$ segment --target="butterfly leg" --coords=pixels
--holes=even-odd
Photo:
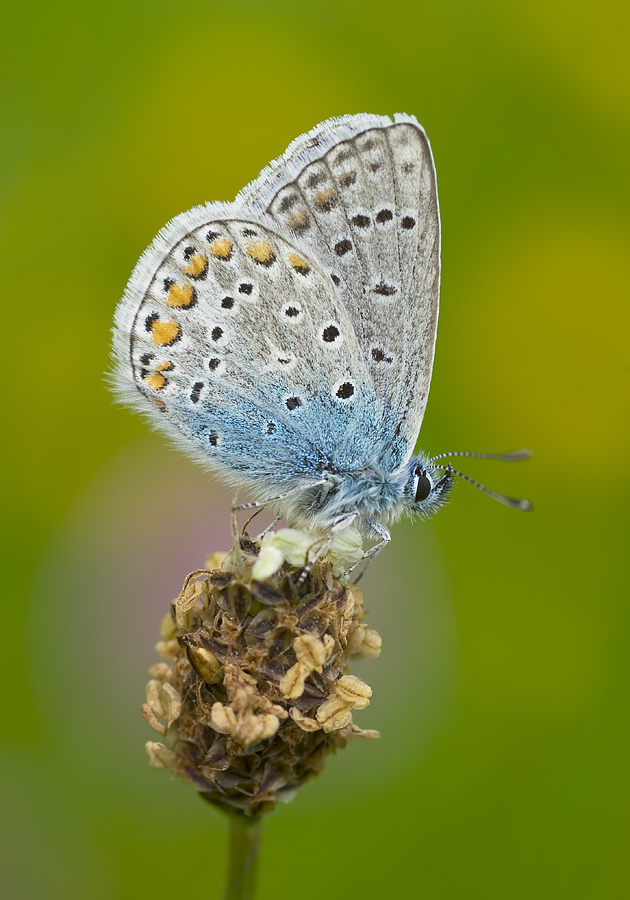
[[[369,523],[371,535],[380,538],[380,541],[366,551],[361,559],[347,570],[348,575],[358,567],[363,561],[367,559],[367,563],[355,581],[356,584],[363,576],[376,556],[391,540],[391,535],[388,529],[378,521],[372,519]]]
[[[280,521],[281,517],[277,515],[268,526],[257,536],[256,540],[262,540],[262,538],[274,528],[276,524]]]
[[[269,504],[282,501],[288,497],[317,486],[322,485],[327,483],[327,479],[320,479],[320,480],[297,487],[277,496],[271,497],[261,501],[255,501],[243,504],[236,505],[232,507],[232,511],[234,512],[257,508],[265,506]]]
[[[358,519],[359,513],[353,513],[338,520],[331,528],[330,532],[327,537],[322,540],[321,545],[312,558],[307,557],[304,568],[298,579],[298,584],[303,583],[313,566],[329,548],[335,537],[351,524]],[[315,547],[320,541],[316,541],[311,547]]]

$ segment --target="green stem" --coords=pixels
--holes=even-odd
[[[258,817],[250,818],[238,813],[228,814],[230,826],[228,871],[224,895],[224,900],[250,900],[254,897],[257,860],[261,831],[262,820]]]

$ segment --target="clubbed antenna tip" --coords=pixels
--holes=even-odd
[[[477,458],[511,462],[529,460],[532,456],[532,450],[525,448],[501,453],[483,453],[463,451],[448,452],[434,456],[428,462],[427,469],[439,469],[449,474],[455,475],[466,481],[504,505],[514,509],[525,511],[533,511],[533,504],[526,499],[511,498],[493,490],[452,467],[450,463],[446,465],[432,465],[437,460],[453,457],[462,457]]]

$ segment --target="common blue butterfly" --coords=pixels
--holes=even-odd
[[[230,203],[207,203],[175,217],[158,235],[139,260],[116,313],[114,334],[115,390],[122,401],[147,416],[150,422],[220,478],[249,492],[259,506],[268,502],[290,524],[316,535],[332,534],[352,524],[381,546],[391,538],[384,524],[406,512],[426,516],[444,504],[457,471],[436,461],[454,455],[525,459],[529,453],[413,455],[428,398],[437,328],[440,268],[440,219],[433,157],[425,132],[413,116],[398,114],[393,118],[362,114],[327,120],[296,140]],[[482,487],[487,493],[516,508],[531,509],[527,501],[510,499]]]

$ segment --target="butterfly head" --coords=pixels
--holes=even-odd
[[[518,450],[505,453],[489,453],[455,452],[445,453],[430,458],[420,455],[413,457],[408,464],[408,472],[405,490],[405,506],[408,511],[427,517],[437,511],[447,502],[456,477],[463,479],[500,502],[512,508],[529,511],[533,508],[530,501],[508,497],[489,488],[454,468],[450,462],[443,464],[437,461],[454,456],[460,456],[507,461],[516,461],[529,459],[532,453],[528,450]]]
[[[440,509],[448,500],[455,481],[454,476],[449,467],[444,470],[430,465],[426,457],[422,456],[415,456],[409,462],[405,491],[405,506],[408,512],[425,517],[429,517]]]

